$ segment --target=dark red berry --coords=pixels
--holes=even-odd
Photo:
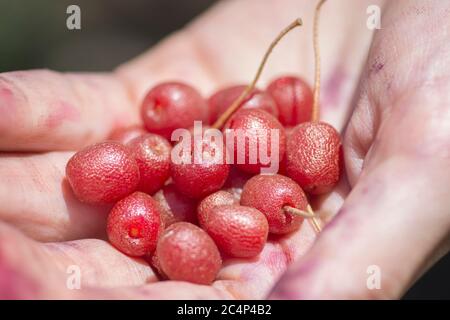
[[[113,203],[135,191],[139,182],[139,169],[135,159],[128,148],[117,142],[103,142],[88,147],[74,154],[67,164],[66,169],[66,175],[69,182],[75,195],[80,201],[93,204],[98,204]]]
[[[247,86],[245,85],[235,85],[220,90],[213,94],[208,100],[209,114],[209,118],[210,124],[214,123],[240,95],[244,91]],[[240,105],[239,109],[249,109],[256,108],[263,109],[277,118],[278,116],[278,110],[275,102],[270,95],[265,92],[258,89],[253,89]]]
[[[112,209],[107,220],[107,232],[109,240],[117,249],[126,254],[132,256],[142,256],[152,254],[156,247],[157,241],[161,226],[161,220],[157,205],[150,195],[140,192],[136,192],[119,201]]]
[[[169,279],[179,281],[186,281],[194,283],[207,285],[212,283],[215,279],[221,267],[222,262],[220,254],[217,247],[214,242],[208,234],[200,228],[192,224],[184,222],[174,223],[164,231],[159,239],[156,252],[160,268]]]
[[[263,160],[260,156],[261,152],[267,155],[269,159],[275,158],[277,162],[277,167],[284,156],[286,139],[284,129],[278,120],[263,110],[257,109],[244,109],[236,112],[228,121],[224,127],[224,132],[227,138],[227,130],[231,130],[235,135],[242,133],[245,138],[245,144],[239,142],[242,140],[234,137],[234,162],[239,169],[246,172],[254,174],[260,173],[262,168],[267,168],[273,165],[272,161],[263,164]],[[271,143],[278,147],[278,155],[272,153]],[[278,141],[272,141],[272,132],[278,132]],[[252,161],[251,153],[253,154],[256,161]],[[262,142],[266,141],[266,146],[263,147]],[[244,161],[240,161],[240,154]]]
[[[138,190],[151,194],[152,194],[159,190],[170,176],[170,159],[171,145],[164,137],[154,134],[145,134],[133,139],[127,144],[136,160],[139,167],[140,175],[140,181],[138,186]]]
[[[201,225],[206,219],[208,212],[213,208],[217,206],[224,205],[228,205],[239,204],[238,200],[236,199],[234,195],[226,191],[221,190],[211,194],[202,200],[199,205],[197,210],[198,220]]]
[[[206,210],[201,223],[202,228],[210,235],[217,245],[220,251],[231,257],[248,258],[257,256],[262,250],[266,242],[269,228],[266,217],[259,211],[254,208],[237,205],[223,205],[221,206],[215,206],[209,210]]]
[[[182,221],[194,223],[197,221],[196,213],[197,203],[196,201],[180,193],[174,185],[175,184],[168,184],[155,194],[153,197],[158,204],[159,210],[161,215],[162,222],[165,228],[176,222],[182,222]]]
[[[340,164],[341,142],[339,133],[330,125],[322,122],[307,122],[299,125],[294,129],[287,142],[286,155],[286,169],[287,175],[293,179],[307,192],[313,194],[321,194],[329,192],[338,182],[340,173]]]
[[[161,135],[170,141],[171,135],[174,130],[180,128],[190,128],[195,120],[204,121],[208,121],[208,113],[207,104],[204,98],[192,86],[178,82],[167,82],[158,85],[151,89],[147,94],[142,104],[141,111],[142,116],[146,129],[151,132]]]
[[[140,125],[135,125],[133,126],[120,128],[116,130],[111,134],[109,139],[113,141],[117,141],[123,144],[125,144],[137,137],[147,133],[147,131]]]
[[[285,212],[283,208],[288,206],[302,210],[306,210],[308,203],[307,199],[301,187],[290,178],[280,175],[258,175],[253,177],[245,184],[241,198],[241,204],[255,208],[262,212],[267,218],[269,225],[269,232],[276,234],[285,234],[297,230],[304,219],[300,216]]]
[[[313,99],[313,94],[311,89],[305,81],[297,77],[291,76],[283,76],[272,81],[269,85],[266,90],[272,97],[276,103],[279,113],[279,121],[285,126],[294,126],[303,122],[310,121],[312,115]]]

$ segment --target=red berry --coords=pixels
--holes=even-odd
[[[282,124],[286,126],[293,126],[303,122],[310,121],[312,115],[313,99],[313,94],[311,89],[305,81],[299,78],[291,76],[283,76],[272,81],[269,85],[266,90],[275,101],[279,111],[279,119]]]
[[[340,164],[341,142],[339,134],[331,125],[321,122],[307,122],[299,125],[295,128],[288,140],[286,152],[286,169],[287,175],[293,179],[307,192],[313,194],[322,194],[330,191],[338,183],[340,172]]]
[[[161,221],[160,214],[157,207],[157,203],[153,200],[151,196],[141,192],[136,192],[119,201],[112,209],[107,220],[107,232],[109,240],[117,249],[126,254],[132,256],[141,256],[150,254],[155,250],[159,233],[161,226]]]
[[[285,234],[297,230],[300,226],[303,220],[301,216],[291,214],[284,211],[283,206],[290,206],[302,210],[306,210],[308,203],[307,199],[301,187],[290,178],[280,175],[258,175],[251,178],[244,187],[241,198],[241,204],[255,208],[261,211],[267,218],[269,225],[269,232],[276,234]]]
[[[184,222],[179,222],[172,225],[163,232],[158,242],[156,252],[160,267],[165,275],[171,280],[184,281],[200,284],[211,284],[215,279],[221,267],[222,262],[220,254],[214,242],[208,234],[200,228],[192,224]]]
[[[66,175],[69,182],[76,197],[83,202],[95,204],[99,204],[112,203],[130,194],[136,190],[140,178],[138,166],[129,149],[121,144],[116,142],[103,142],[88,147],[74,154],[67,164],[66,169]]]
[[[162,222],[165,228],[169,226],[174,223],[184,221],[194,223],[197,221],[196,213],[197,203],[196,201],[180,193],[173,184],[170,184],[165,186],[153,196],[153,197],[158,204],[159,212],[160,210]]]
[[[207,104],[204,98],[191,86],[178,82],[167,82],[158,85],[151,89],[147,94],[142,104],[141,113],[146,129],[153,133],[159,134],[169,140],[173,131],[179,128],[188,128],[192,126],[194,121],[197,120],[206,122],[208,118]]]
[[[272,131],[278,130],[279,140],[272,142],[278,146],[278,164],[283,159],[285,151],[285,145],[286,141],[284,129],[278,120],[263,110],[257,109],[244,109],[236,112],[228,121],[224,126],[224,130],[232,130],[236,134],[242,132],[245,137],[245,145],[242,144],[238,138],[234,137],[234,160],[237,168],[246,172],[255,174],[260,173],[261,168],[269,168],[272,164],[271,160],[268,164],[263,164],[260,155],[261,152],[272,159],[272,149],[271,145],[272,141],[271,136]],[[238,155],[243,152],[244,163],[240,163]],[[264,149],[261,145],[262,141],[268,141]],[[252,161],[251,154],[254,153],[256,161]]]
[[[225,88],[218,91],[211,96],[208,101],[209,113],[209,120],[211,124],[217,120],[221,114],[225,112],[230,105],[237,99],[247,86],[245,85],[237,85]],[[275,102],[270,95],[265,92],[258,89],[253,89],[240,105],[239,109],[248,109],[257,108],[262,109],[273,115],[274,117],[278,117],[278,110]]]
[[[138,190],[151,194],[152,194],[159,190],[170,176],[170,160],[171,144],[164,138],[155,134],[146,134],[135,138],[127,144],[136,160],[139,167],[140,175],[140,181],[138,186]]]
[[[259,211],[254,208],[237,205],[223,205],[214,207],[209,210],[206,210],[202,220],[201,227],[210,235],[217,245],[220,251],[231,257],[248,258],[256,256],[262,251],[267,239],[269,227],[266,217]]]
[[[193,149],[189,150],[182,150],[182,155],[175,161],[173,157],[171,163],[171,177],[178,190],[185,195],[191,198],[200,199],[222,188],[229,174],[229,166],[226,162],[225,155],[225,147],[222,148],[222,154],[215,156],[215,152],[218,152],[216,143],[205,140],[202,144],[201,141],[198,154]]]
[[[135,125],[133,126],[120,128],[116,130],[111,134],[109,139],[115,141],[117,141],[123,144],[125,144],[137,137],[147,133],[147,131],[140,125]]]
[[[238,202],[234,195],[226,191],[220,190],[208,196],[201,201],[198,207],[197,212],[199,223],[202,224],[206,219],[208,212],[213,208],[217,206],[224,205],[229,205],[238,204]]]

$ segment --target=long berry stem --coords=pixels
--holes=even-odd
[[[314,122],[319,120],[319,110],[320,88],[320,80],[321,66],[319,42],[319,24],[320,10],[322,6],[326,0],[320,0],[316,7],[315,11],[313,29],[313,41],[315,64],[315,80],[313,100],[312,121]]]
[[[303,24],[301,18],[298,18],[295,20],[279,33],[279,34],[272,42],[266,51],[261,62],[260,63],[254,78],[253,80],[240,95],[228,108],[217,120],[212,126],[212,128],[220,129],[230,117],[233,113],[237,111],[242,102],[247,96],[254,88],[256,84],[259,79],[267,60],[271,53],[274,48],[283,37],[293,29]]]

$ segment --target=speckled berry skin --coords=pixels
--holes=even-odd
[[[123,144],[126,144],[133,139],[139,136],[146,134],[148,132],[140,125],[134,125],[132,126],[119,128],[112,133],[109,138],[109,140],[115,141],[119,142]]]
[[[289,206],[303,210],[306,210],[308,203],[307,199],[301,187],[290,178],[280,175],[258,175],[253,177],[245,184],[241,198],[241,205],[252,207],[257,209],[265,215],[269,224],[269,232],[275,234],[286,234],[299,229],[303,221],[302,217],[288,213],[283,210],[283,206]]]
[[[119,201],[112,209],[107,219],[107,233],[109,240],[117,249],[126,254],[132,256],[142,256],[152,254],[156,248],[157,241],[161,228],[161,220],[157,205],[151,196],[141,192],[136,192]]]
[[[186,196],[180,193],[177,189],[174,184],[168,184],[156,193],[153,197],[158,204],[159,210],[161,214],[161,219],[164,226],[166,228],[174,223],[183,221],[193,223],[197,223],[197,215],[196,211],[197,205],[197,201]]]
[[[206,154],[212,155],[215,149],[211,143],[205,140],[203,144],[203,152],[198,152],[198,158],[193,150],[189,153],[186,150],[181,152],[186,155],[178,160],[171,159],[171,176],[174,184],[181,193],[191,198],[200,199],[222,188],[229,174],[230,167],[225,160],[225,153],[220,157],[205,157]]]
[[[312,122],[306,122],[295,127],[287,142],[286,157],[286,174],[293,179],[308,193],[315,195],[327,193],[337,184],[340,174],[341,151],[342,152],[340,135],[331,125],[321,122],[316,123]]]
[[[300,123],[310,121],[312,115],[313,99],[313,94],[309,85],[303,80],[297,77],[291,76],[283,76],[272,81],[269,85],[266,90],[276,103],[279,113],[279,121],[285,126],[294,126]]]
[[[217,206],[239,204],[238,200],[236,199],[234,195],[226,191],[221,190],[211,194],[202,200],[199,204],[197,210],[197,214],[200,225],[205,222],[205,217],[207,217],[208,212],[213,208]]]
[[[249,258],[257,256],[262,250],[266,242],[268,234],[269,226],[266,217],[259,211],[254,208],[237,205],[223,205],[214,207],[209,210],[204,211],[204,215],[202,220],[201,227],[209,234],[216,244],[221,252],[231,257],[242,258]]]
[[[209,117],[210,124],[214,123],[240,95],[248,85],[235,85],[220,90],[215,93],[208,99]],[[266,111],[277,118],[278,116],[278,110],[275,102],[271,96],[265,92],[254,88],[241,104],[239,108],[242,109],[247,109],[258,108]]]
[[[192,224],[184,222],[178,222],[167,228],[162,234],[158,242],[156,252],[159,264],[162,271],[169,279],[179,281],[187,281],[193,283],[207,285],[212,283],[215,279],[221,267],[222,263],[221,257],[218,249],[211,237],[202,229]]]
[[[88,147],[74,154],[67,163],[66,170],[66,176],[76,197],[83,202],[93,204],[102,204],[113,203],[135,191],[138,185],[140,177],[138,165],[128,148],[117,142],[103,142]]]
[[[250,155],[249,146],[256,145],[259,151],[261,147],[260,141],[266,140],[267,144],[265,152],[270,156],[272,155],[271,144],[271,130],[278,130],[279,134],[278,149],[279,147],[278,161],[282,161],[285,153],[286,144],[286,140],[284,128],[277,119],[263,110],[257,109],[244,109],[236,112],[228,121],[224,127],[224,132],[226,135],[226,130],[242,130],[246,136],[245,143],[244,163],[239,163],[238,158],[239,150],[243,150],[242,146],[238,149],[239,139],[235,138],[234,141],[234,160],[235,165],[238,169],[251,174],[259,174],[262,167],[270,167],[270,165],[263,165],[258,151],[254,150],[252,151],[257,153],[256,163],[250,163]],[[252,129],[256,131],[256,133],[252,133]]]
[[[164,137],[154,134],[145,134],[131,140],[127,145],[130,149],[139,167],[140,175],[140,181],[138,186],[138,190],[149,194],[153,194],[161,188],[170,176],[170,161],[171,145]]]
[[[206,100],[201,96],[199,92],[189,85],[179,82],[166,82],[153,87],[147,94],[143,101],[141,108],[141,115],[145,126],[148,131],[154,133],[161,135],[170,141],[172,131],[179,128],[190,128],[195,120],[208,122],[208,109]]]

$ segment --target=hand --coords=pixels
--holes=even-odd
[[[354,209],[345,211],[325,232],[306,258],[299,259],[309,248],[314,240],[314,234],[308,223],[304,223],[300,231],[283,238],[270,240],[258,260],[227,261],[216,282],[210,287],[170,281],[154,283],[155,277],[144,261],[123,255],[102,240],[85,239],[93,237],[104,237],[104,221],[107,210],[84,205],[75,200],[64,180],[64,167],[72,152],[66,152],[105,138],[115,127],[136,123],[139,117],[137,108],[146,89],[158,82],[171,79],[186,79],[207,94],[218,87],[229,83],[249,81],[265,48],[277,31],[294,18],[291,12],[298,12],[305,22],[304,30],[295,32],[282,42],[271,58],[261,80],[263,85],[275,75],[295,71],[311,81],[313,70],[310,26],[312,21],[313,3],[301,4],[288,0],[281,6],[249,0],[221,3],[182,31],[172,36],[143,56],[121,67],[115,73],[102,75],[59,74],[46,71],[18,72],[0,75],[0,108],[6,116],[0,119],[0,148],[5,151],[18,151],[26,154],[5,153],[0,160],[0,196],[4,204],[0,210],[0,219],[22,231],[25,236],[6,224],[0,224],[0,296],[19,298],[264,298],[292,260],[299,261],[273,291],[272,297],[283,297],[288,291],[291,297],[318,297],[351,295],[363,297],[363,291],[350,290],[328,280],[340,278],[328,266],[353,274],[367,261],[357,261],[350,253],[364,243],[375,243],[355,258],[377,258],[382,234],[376,229],[402,222],[394,234],[400,239],[417,239],[418,233],[394,215],[369,213],[374,204],[367,206],[368,195],[355,194],[356,190],[365,190],[363,183],[367,170],[380,179],[384,177],[383,173],[365,166],[360,178],[357,165],[366,155],[362,152],[372,141],[361,147],[354,143],[362,134],[364,119],[357,120],[364,107],[360,102],[352,118],[345,138],[349,178],[354,189],[347,200],[343,210],[351,203],[365,209],[358,218],[355,231],[358,241],[349,242],[339,237],[348,221],[354,221]],[[356,79],[362,70],[371,35],[364,27],[366,4],[356,1],[347,7],[331,2],[324,7],[321,28],[323,87],[321,118],[342,130],[351,111],[351,99],[357,86]],[[349,189],[344,176],[341,185],[324,199],[317,199],[314,206],[326,221],[338,210]],[[435,222],[430,230],[418,225],[413,227],[427,230],[428,242],[416,255],[421,257],[434,251],[436,239],[442,237],[442,233],[428,233],[449,226],[425,216],[422,209],[415,219]],[[411,199],[407,198],[407,206],[391,204],[412,187],[402,185],[397,196],[391,193],[376,204],[407,214],[405,218],[412,219]],[[82,290],[68,290],[66,284],[68,265],[79,265],[82,273]],[[437,215],[440,211],[433,208],[446,205],[435,189],[419,185],[434,202],[430,204]],[[317,261],[308,273],[304,272],[310,261]],[[408,170],[397,163],[391,170]],[[419,259],[410,260],[411,269],[416,267]],[[293,289],[286,284],[293,279],[296,283]],[[248,21],[250,28],[242,28],[242,21]],[[370,221],[375,218],[382,221],[374,226]],[[386,264],[386,272],[398,266]],[[399,246],[413,245],[398,241],[394,243]],[[379,263],[384,273],[384,255]],[[375,152],[370,151],[370,157],[376,159]],[[42,243],[37,241],[59,241],[55,243]],[[443,181],[445,172],[437,175]],[[388,249],[398,249],[390,243]]]

